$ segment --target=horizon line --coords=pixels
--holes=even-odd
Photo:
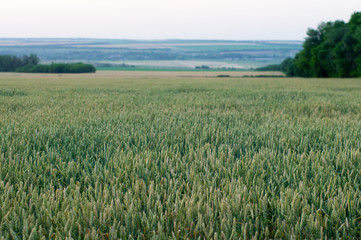
[[[112,40],[133,41],[232,41],[236,42],[255,41],[287,41],[298,42],[302,42],[305,40],[275,39],[245,39],[241,40],[229,39],[223,39],[197,38],[191,39],[193,38],[157,38],[153,39],[149,38],[109,38],[103,37],[99,38],[87,37],[0,37],[0,40],[18,40],[47,39],[51,40],[64,39],[80,39],[101,40]]]

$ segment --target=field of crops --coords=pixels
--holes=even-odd
[[[147,41],[137,40],[95,39],[46,39],[37,38],[15,39],[4,39],[0,38],[0,55],[4,55],[8,54],[17,56],[35,54],[41,59],[42,63],[61,62],[82,62],[94,64],[98,66],[104,63],[115,65],[119,65],[123,64],[134,65],[139,68],[182,68],[190,70],[196,66],[207,65],[213,68],[230,68],[247,69],[260,67],[272,64],[278,64],[288,57],[293,56],[302,49],[302,41],[228,41],[206,40],[151,40]]]
[[[0,75],[0,239],[170,239],[266,239],[320,239],[325,238],[360,239],[361,232],[361,79],[325,79],[181,77],[174,74],[160,77],[126,76],[101,73],[89,75]]]

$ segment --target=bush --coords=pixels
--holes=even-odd
[[[17,70],[15,69],[21,68],[28,65],[36,65],[39,63],[39,59],[36,55],[32,54],[28,56],[25,56],[27,55],[20,57],[8,55],[1,55],[0,58],[0,72],[12,72]]]
[[[0,72],[13,72],[36,73],[93,73],[97,70],[95,67],[89,64],[77,63],[53,63],[49,65],[39,64],[39,59],[36,55],[32,54],[28,56],[19,57],[8,55],[4,55],[0,56]]]
[[[16,72],[35,73],[93,73],[96,71],[95,67],[89,64],[77,63],[68,64],[62,63],[53,63],[49,65],[40,64],[36,65],[28,65],[17,69]]]

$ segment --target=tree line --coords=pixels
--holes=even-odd
[[[0,55],[0,71],[3,72],[14,72],[19,68],[30,65],[36,65],[38,64],[40,60],[39,59],[36,55],[32,54],[28,56],[25,56],[27,55],[20,57],[9,55]]]
[[[0,55],[0,72],[14,72],[35,73],[93,73],[97,70],[93,65],[81,63],[61,63],[43,64],[39,64],[40,60],[35,54],[32,54],[28,56],[27,55],[20,57],[9,55]]]
[[[307,33],[307,37],[303,45],[303,49],[293,58],[288,58],[278,65],[272,65],[257,69],[263,71],[270,70],[283,71],[287,76],[310,77],[324,77],[322,78],[335,77],[345,78],[352,77],[361,77],[361,12],[356,12],[351,17],[350,21],[347,23],[340,21],[329,22],[320,24],[317,29],[309,29]]]

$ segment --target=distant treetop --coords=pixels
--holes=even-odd
[[[49,65],[39,64],[40,60],[35,54],[30,54],[32,55],[26,56],[27,55],[20,57],[8,55],[0,55],[0,72],[16,72],[37,73],[92,73],[96,71],[95,67],[89,64],[77,63],[53,63]]]
[[[303,45],[303,49],[293,58],[288,58],[281,63],[278,67],[289,76],[310,77],[338,77],[342,78],[355,77],[361,77],[361,12],[355,12],[352,16],[349,22],[338,21],[323,23],[320,24],[317,29],[308,29],[307,33],[307,37]],[[274,68],[278,66],[271,66]]]

